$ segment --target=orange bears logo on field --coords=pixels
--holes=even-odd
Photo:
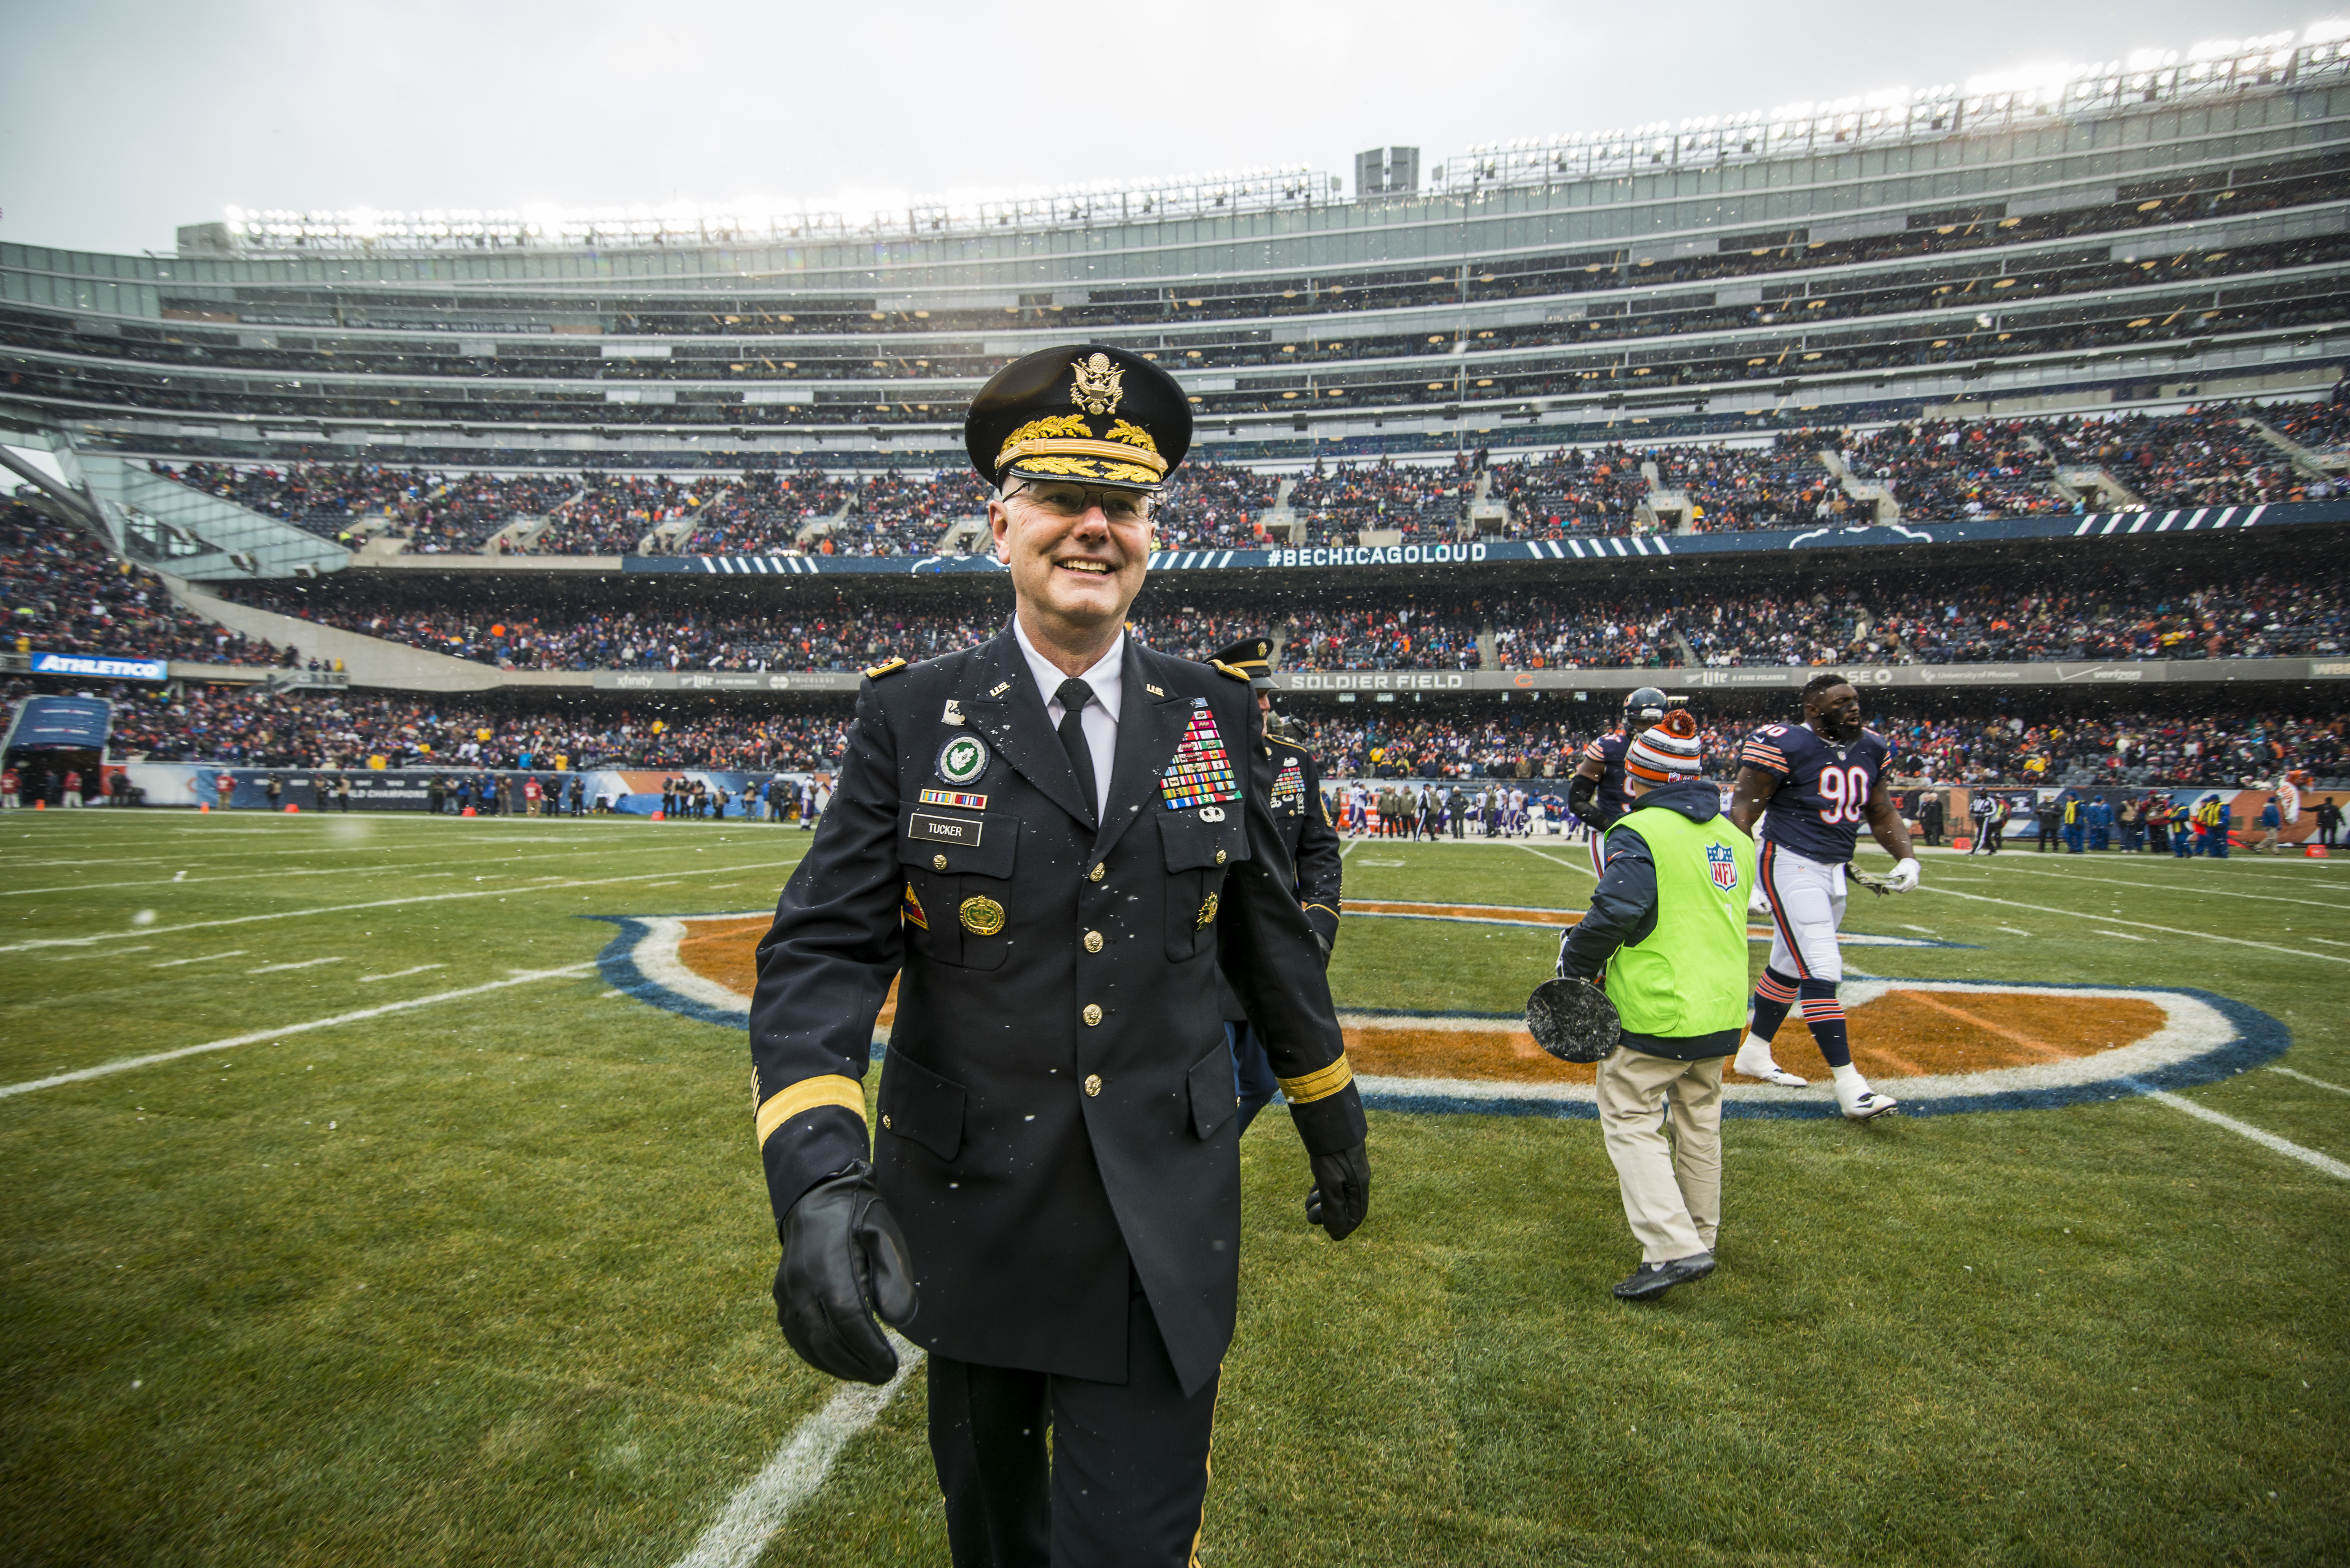
[[[2060,1106],[2210,1084],[2281,1056],[2290,1041],[2282,1023],[2260,1010],[2202,990],[1852,975],[1841,987],[1855,1059],[1868,1077],[1898,1096],[1904,1114],[1930,1115]],[[1367,1106],[1398,1111],[1582,1117],[1596,1116],[1594,1067],[1563,1063],[1541,1051],[1516,1013],[1342,1010],[1348,1056]],[[619,932],[598,958],[602,976],[615,991],[663,1009],[734,1030],[746,1030],[757,944],[772,922],[767,912],[618,917]],[[1364,901],[1347,909],[1347,917],[1563,929],[1579,911]],[[1805,1089],[1730,1082],[1725,1088],[1725,1116],[1806,1118],[1841,1115],[1824,1072]],[[1779,1060],[1800,1067],[1813,1055],[1801,1019],[1790,1017],[1775,1041]],[[1841,940],[1851,948],[1955,949],[1960,943],[1846,933]],[[872,1056],[879,1061],[895,1016],[895,985],[876,1023]]]

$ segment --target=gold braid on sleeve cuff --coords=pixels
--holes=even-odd
[[[831,1075],[810,1078],[791,1085],[763,1101],[757,1108],[755,1125],[757,1144],[761,1147],[776,1129],[794,1117],[816,1108],[833,1105],[847,1110],[863,1121],[865,1115],[864,1089],[860,1081],[844,1075]]]
[[[1343,1053],[1336,1061],[1323,1068],[1300,1077],[1277,1079],[1285,1100],[1294,1105],[1306,1104],[1331,1096],[1346,1087],[1353,1079],[1352,1068]]]

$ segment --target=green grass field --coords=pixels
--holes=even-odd
[[[836,1391],[788,1355],[766,1296],[775,1245],[753,1146],[742,1035],[615,993],[593,965],[619,916],[761,909],[808,839],[775,826],[88,812],[0,819],[0,1088],[322,1020],[342,1023],[0,1096],[5,1339],[0,1368],[0,1539],[14,1563],[669,1564]],[[1201,1560],[1212,1563],[2314,1563],[2350,1559],[2350,1181],[2167,1104],[2126,1095],[2074,1106],[1884,1120],[1731,1120],[1719,1273],[1643,1309],[1607,1293],[1636,1260],[1596,1123],[1570,1118],[1374,1111],[1372,1219],[1343,1245],[1304,1224],[1305,1159],[1277,1109],[1243,1143],[1248,1209],[1240,1331],[1224,1378]],[[2009,854],[1992,861],[1929,857],[1921,894],[1855,903],[1847,931],[1924,935],[1969,947],[1853,950],[1856,968],[1918,977],[2205,989],[2265,1011],[2291,1030],[2283,1057],[2181,1097],[2334,1160],[2350,1160],[2350,865]],[[843,1449],[822,1488],[775,1524],[760,1563],[943,1563],[919,1376]],[[1508,1012],[1549,971],[1556,934],[1522,927],[1349,919],[1331,974],[1342,1007]],[[1591,881],[1553,840],[1538,848],[1363,844],[1349,857],[1348,898],[1579,908]]]

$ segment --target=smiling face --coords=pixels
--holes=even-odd
[[[1014,481],[1003,500],[989,503],[989,518],[998,557],[1010,568],[1020,612],[1032,639],[1078,653],[1107,647],[1143,582],[1151,542],[1148,496],[1059,482]]]

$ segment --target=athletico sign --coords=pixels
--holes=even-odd
[[[86,677],[94,679],[162,681],[170,679],[167,660],[81,654],[36,651],[32,655],[31,671],[36,674]]]

